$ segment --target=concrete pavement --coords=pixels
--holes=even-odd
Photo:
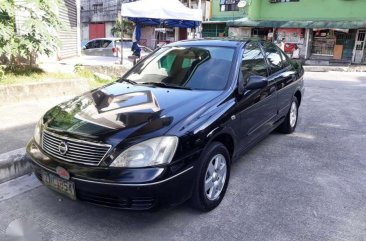
[[[1,106],[0,107],[0,124],[0,154],[20,148],[23,148],[27,142],[32,136],[35,125],[40,118],[47,110],[56,105],[62,102],[72,98],[72,96],[63,96],[59,97],[56,97],[44,99],[40,101],[35,100]]]
[[[33,182],[32,177],[14,183],[13,188],[18,191],[14,194],[8,192],[6,198],[0,199],[0,240],[5,240],[5,229],[15,219],[30,221],[41,230],[43,240],[86,240],[90,241],[99,240],[246,240],[255,241],[272,240],[291,241],[314,240],[331,241],[351,240],[360,241],[366,238],[366,147],[366,77],[365,73],[350,73],[328,72],[327,73],[306,73],[306,93],[300,111],[300,121],[296,132],[291,135],[273,133],[233,164],[230,184],[225,198],[218,208],[209,213],[199,213],[184,205],[174,208],[164,208],[156,212],[129,212],[97,207],[85,203],[72,201],[42,186],[34,185],[24,191],[19,191],[20,187]],[[0,195],[5,196],[6,187],[0,183]],[[31,135],[31,130],[25,134]]]

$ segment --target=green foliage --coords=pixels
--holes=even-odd
[[[92,89],[96,88],[109,83],[114,81],[112,80],[108,80],[100,78],[97,76],[90,70],[79,64],[76,64],[74,67],[74,71],[77,76],[83,78],[88,79],[89,85],[90,85]],[[114,77],[113,75],[112,79],[116,79],[115,75]]]
[[[134,28],[133,22],[127,20],[123,20],[124,36],[125,37],[131,37],[133,32]],[[121,20],[117,19],[114,26],[113,26],[111,30],[111,34],[116,37],[121,37]]]
[[[20,84],[36,82],[43,81],[64,80],[69,79],[71,80],[80,77],[72,73],[48,73],[39,68],[32,66],[21,65],[14,68],[6,67],[0,68],[0,73],[2,69],[4,74],[1,80],[0,77],[0,85]]]
[[[62,6],[60,0],[51,1],[47,0],[25,0],[21,1],[11,0],[0,0],[0,55],[4,55],[7,59],[10,66],[19,65],[19,58],[29,59],[30,63],[36,54],[50,56],[57,48],[59,44],[58,36],[57,32],[62,29],[63,25],[59,19],[58,14],[58,8]]]
[[[0,66],[0,81],[3,80],[5,74],[4,67],[2,66]]]

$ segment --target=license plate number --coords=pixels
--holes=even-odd
[[[48,173],[43,172],[42,175],[42,180],[45,185],[58,192],[69,197],[70,198],[74,200],[76,199],[75,191],[75,187],[74,182],[69,181],[58,177],[55,175]]]

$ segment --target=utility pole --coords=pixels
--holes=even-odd
[[[205,20],[203,19],[202,18],[198,27],[198,29],[199,37],[202,38],[202,22]],[[201,0],[198,0],[198,8],[201,12],[203,17],[204,17],[202,6],[202,4]],[[206,7],[206,4],[205,5]]]
[[[123,17],[122,12],[123,4],[123,0],[121,2],[121,55],[120,64],[123,65],[123,36],[124,28]]]

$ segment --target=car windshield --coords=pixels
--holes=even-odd
[[[205,90],[223,90],[227,84],[235,49],[224,47],[164,47],[153,54],[148,58],[137,65],[126,75],[123,78],[123,80],[139,84],[150,84],[162,87],[172,87],[172,86],[190,89]]]

